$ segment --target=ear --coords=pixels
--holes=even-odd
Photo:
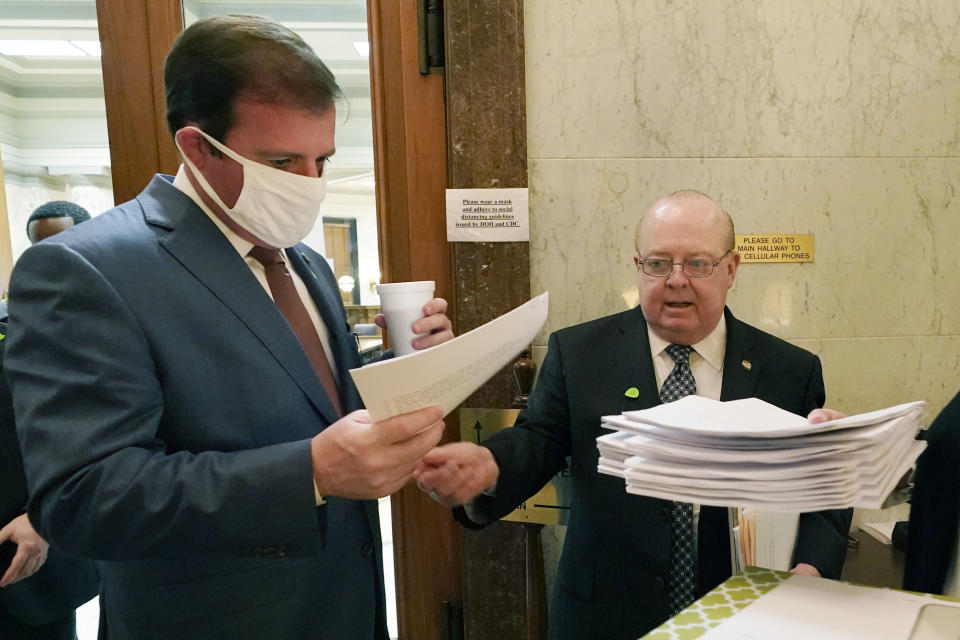
[[[736,272],[741,261],[741,256],[737,251],[731,252],[727,267],[727,272],[729,280],[728,283],[728,289],[732,287],[734,282]]]
[[[187,127],[183,127],[174,134],[177,144],[184,155],[200,170],[202,170],[211,157],[210,151],[210,147],[205,138],[197,130]]]

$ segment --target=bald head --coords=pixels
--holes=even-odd
[[[729,214],[717,203],[707,195],[695,190],[680,190],[672,193],[658,200],[638,222],[635,233],[635,245],[638,255],[645,255],[642,249],[642,238],[649,234],[652,228],[661,224],[682,221],[710,231],[711,235],[715,233],[721,251],[733,250],[735,246],[735,233],[734,224]]]
[[[679,191],[656,202],[638,224],[636,236],[637,255],[634,259],[637,269],[640,305],[649,330],[670,343],[685,345],[694,345],[705,339],[717,326],[723,314],[728,291],[733,285],[740,257],[733,249],[735,241],[733,222],[728,214],[713,200],[704,194],[694,191]]]

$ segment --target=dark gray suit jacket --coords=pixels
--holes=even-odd
[[[623,479],[598,474],[596,437],[609,432],[600,428],[601,416],[650,407],[660,403],[643,315],[638,308],[558,331],[552,335],[537,385],[514,427],[500,432],[486,441],[501,469],[494,497],[483,497],[478,503],[490,521],[503,516],[545,484],[571,457],[572,507],[550,610],[549,636],[558,639],[603,638],[607,640],[636,639],[668,618],[667,579],[669,574],[671,530],[668,501],[626,494]],[[814,355],[736,320],[726,309],[727,337],[721,397],[725,400],[756,397],[803,416],[825,402],[820,360]],[[794,561],[811,563],[828,577],[839,577],[845,554],[850,511],[802,514]],[[725,509],[706,507],[700,510],[698,592],[703,593],[730,575],[729,536]],[[633,386],[640,390],[638,398],[625,397],[625,391]],[[461,509],[457,519],[471,526]],[[749,371],[741,364],[744,359],[751,362]]]
[[[296,336],[237,252],[204,213],[166,177],[157,176],[136,199],[25,251],[12,274],[7,364],[31,497],[28,512],[42,534],[69,554],[101,560],[104,573],[102,604],[109,638],[338,638],[364,640],[387,637],[377,503],[334,499],[318,510],[313,493],[310,439],[338,418]],[[286,254],[307,286],[329,330],[345,412],[362,404],[347,371],[360,363],[331,270],[323,258],[300,244]]]
[[[43,633],[45,638],[76,638],[73,612],[77,607],[96,596],[99,590],[99,576],[93,562],[65,557],[52,547],[43,566],[31,576],[0,590],[0,607],[20,625],[31,628],[17,631],[3,629],[4,612],[0,612],[0,637],[8,640]],[[26,512],[27,487],[15,428],[12,403],[3,368],[4,338],[7,333],[7,304],[0,301],[0,527]],[[0,545],[0,575],[7,570],[17,547],[12,541]]]

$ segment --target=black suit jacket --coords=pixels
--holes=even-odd
[[[136,199],[31,247],[19,259],[12,276],[7,366],[31,496],[28,510],[39,531],[69,554],[101,560],[104,578],[101,600],[109,639],[324,638],[368,640],[387,637],[377,502],[331,498],[320,510],[315,504],[310,439],[338,418],[297,337],[237,251],[193,201],[158,175]],[[361,364],[333,275],[324,259],[301,244],[285,251],[290,263],[304,281],[329,331],[344,412],[362,408],[347,370]]]
[[[504,515],[540,488],[570,460],[572,484],[572,507],[550,611],[549,636],[556,639],[636,639],[668,618],[667,587],[670,558],[670,501],[627,495],[622,479],[597,473],[598,450],[596,444],[602,416],[654,406],[660,403],[643,315],[639,308],[558,331],[550,337],[547,355],[527,409],[521,413],[514,427],[500,432],[484,443],[492,452],[501,470],[494,497],[484,496],[476,503],[490,522]],[[739,321],[726,309],[727,338],[722,387],[722,400],[756,397],[803,416],[824,403],[824,389],[818,357]],[[794,561],[811,563],[828,577],[838,577],[843,563],[850,511],[802,514]],[[700,511],[698,589],[702,594],[730,575],[729,540],[726,511],[708,506]],[[634,386],[640,391],[638,398],[625,397],[625,391]],[[462,510],[457,511],[458,520],[471,526]]]
[[[960,392],[942,411],[925,433],[929,446],[918,459],[911,502],[907,552],[904,573],[904,589],[939,594],[943,593],[949,565],[957,546],[960,524]]]
[[[0,590],[0,606],[22,624],[36,627],[57,621],[69,615],[81,604],[95,597],[99,589],[99,578],[93,562],[66,557],[50,547],[45,564],[33,575]],[[26,511],[27,487],[14,422],[12,403],[3,368],[7,312],[6,303],[0,303],[0,394],[0,528]],[[6,571],[16,551],[16,545],[10,541],[0,545],[0,574]],[[71,638],[76,634],[69,627],[70,620],[65,620],[63,625]]]

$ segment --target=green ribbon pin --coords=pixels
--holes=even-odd
[[[639,397],[639,390],[635,387],[630,387],[625,391],[624,395],[629,398],[634,399]]]

